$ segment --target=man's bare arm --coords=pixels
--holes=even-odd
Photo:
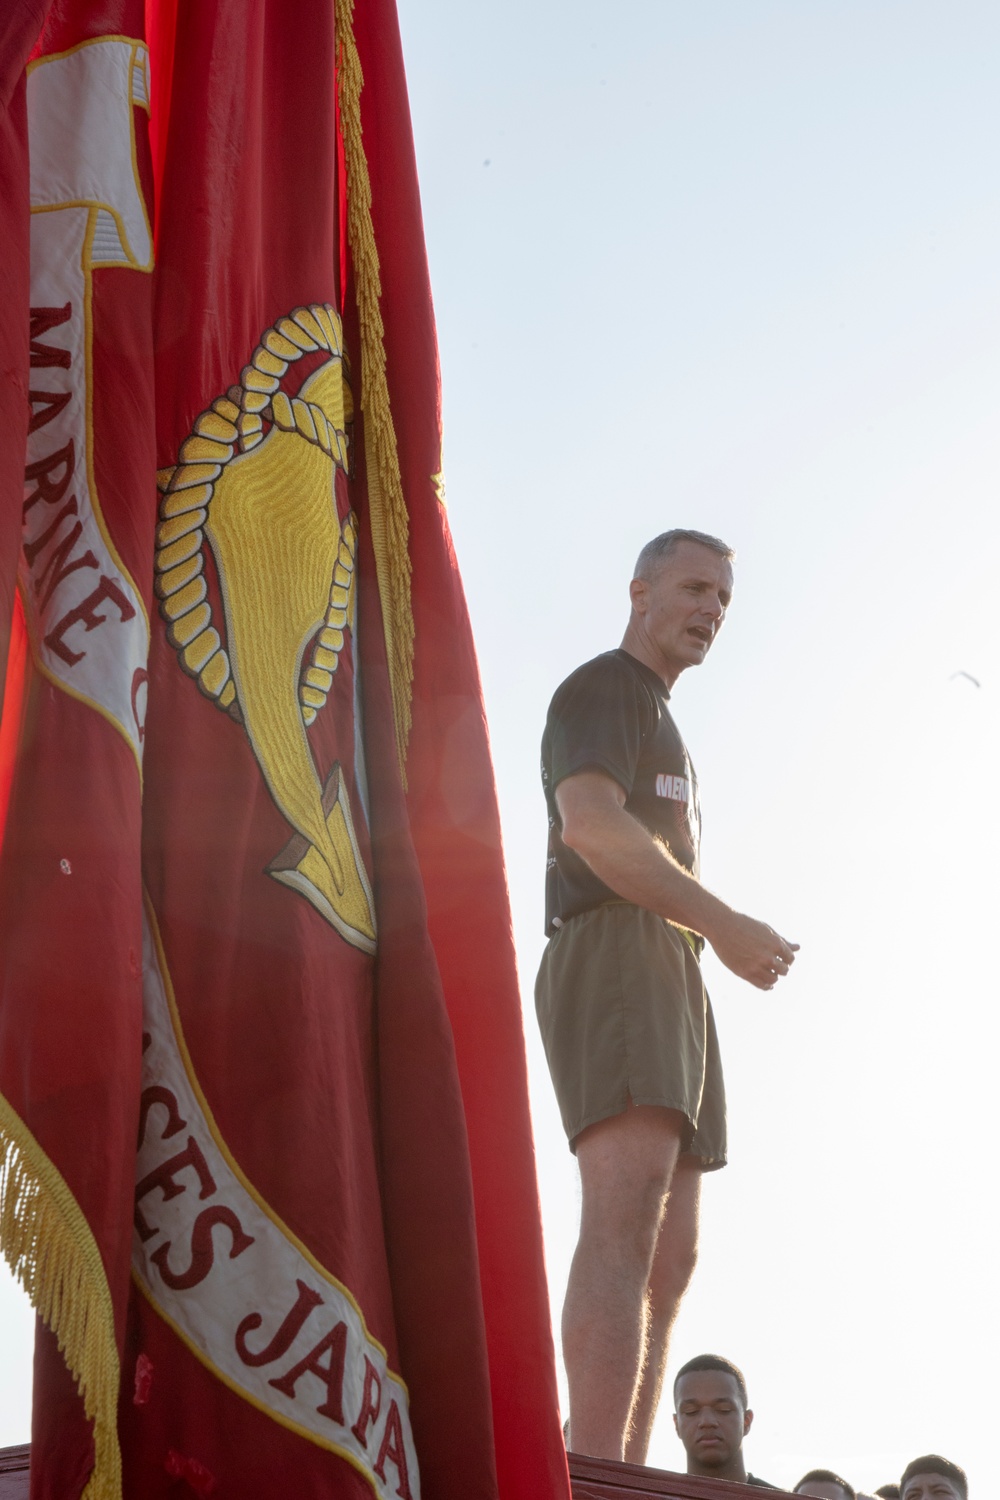
[[[713,894],[675,860],[668,849],[625,810],[625,791],[612,777],[599,771],[582,771],[558,784],[555,794],[561,819],[563,842],[581,856],[602,881],[624,899],[705,936],[725,966],[760,989],[769,989],[788,971],[799,945],[787,942],[769,926],[732,909]]]

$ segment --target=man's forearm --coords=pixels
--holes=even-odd
[[[564,843],[582,857],[601,880],[624,899],[704,936],[727,967],[759,988],[769,990],[792,963],[797,945],[789,943],[768,925],[737,911],[716,897],[676,861],[668,849],[624,809],[625,793],[618,783],[600,772],[584,772],[567,779],[557,787],[556,800],[562,821]]]
[[[710,939],[714,925],[733,910],[706,889],[693,875],[677,862],[667,847],[654,837],[623,808],[595,810],[584,823],[573,830],[570,846],[581,856],[600,879],[625,900],[644,907],[674,923],[692,930]]]

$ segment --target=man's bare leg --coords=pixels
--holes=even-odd
[[[689,1156],[681,1156],[675,1169],[658,1238],[648,1285],[645,1360],[634,1400],[624,1456],[629,1463],[645,1464],[653,1425],[659,1404],[666,1370],[670,1335],[684,1294],[691,1280],[697,1256],[700,1194],[702,1172],[699,1161]]]
[[[621,1460],[624,1456],[626,1433],[644,1358],[648,1287],[665,1202],[687,1121],[679,1112],[658,1107],[630,1107],[623,1113],[589,1127],[575,1141],[582,1186],[581,1233],[572,1264],[562,1318],[563,1347],[570,1395],[570,1447],[577,1452]]]

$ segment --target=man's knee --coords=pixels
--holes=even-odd
[[[690,1158],[684,1158],[676,1171],[658,1241],[656,1255],[651,1270],[650,1287],[654,1302],[666,1306],[679,1301],[690,1283],[697,1263],[701,1172]]]
[[[638,1244],[652,1248],[661,1223],[686,1120],[675,1111],[649,1108],[632,1110],[587,1128],[576,1140],[581,1176],[584,1222],[617,1238],[630,1237]]]
[[[659,1245],[651,1276],[650,1287],[654,1302],[668,1305],[678,1302],[687,1290],[696,1268],[698,1251],[696,1239],[692,1237],[674,1241],[668,1238]]]

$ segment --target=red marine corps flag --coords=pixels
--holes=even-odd
[[[23,362],[4,365],[4,402],[16,389],[28,420],[18,488],[10,484],[8,440],[25,432],[20,420],[4,430],[0,600],[18,586],[0,741],[0,808],[7,803],[0,876],[0,1238],[40,1316],[35,1365],[34,1492],[38,1496],[115,1495],[122,1485],[115,1417],[126,1323],[142,1028],[141,803],[155,517],[148,502],[148,470],[155,461],[151,315],[153,251],[145,122],[150,92],[140,4],[121,1],[92,19],[86,7],[67,5],[38,36],[41,7],[7,8],[3,38],[5,240],[31,269],[20,304],[5,274],[2,327],[24,330]],[[0,625],[5,642],[11,622],[9,608]]]
[[[30,297],[21,305],[16,263],[3,285],[3,355],[27,392],[27,458],[18,490],[18,587],[0,737],[0,818],[9,782],[0,877],[0,1237],[39,1312],[31,1491],[37,1499],[206,1496],[559,1497],[569,1494],[557,1414],[506,894],[477,672],[442,502],[436,351],[396,17],[390,0],[222,0],[198,4],[77,1],[1,33],[6,137],[4,223],[30,239]],[[0,472],[0,603],[11,596],[11,477]]]

